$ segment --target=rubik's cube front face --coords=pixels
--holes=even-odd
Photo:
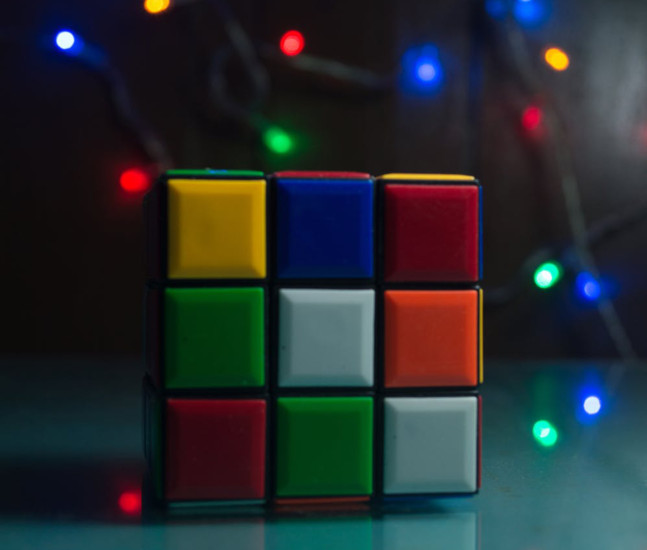
[[[263,502],[268,503],[341,498],[377,499],[399,496],[476,492],[480,481],[480,399],[476,390],[481,378],[480,186],[468,176],[391,174],[377,178],[357,173],[282,172],[266,177],[260,172],[203,171],[167,172],[147,199],[149,270],[147,306],[146,454],[158,496],[165,501]]]

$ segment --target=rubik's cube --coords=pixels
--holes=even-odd
[[[163,502],[266,503],[313,502],[328,499],[379,501],[389,497],[473,493],[480,487],[480,398],[477,390],[482,378],[481,211],[481,188],[473,177],[454,175],[390,174],[375,178],[363,173],[327,172],[281,172],[268,176],[252,171],[174,170],[163,175],[147,198],[148,268],[146,332],[148,373],[145,379],[145,448],[155,492]]]

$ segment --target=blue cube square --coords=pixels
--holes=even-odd
[[[373,248],[374,239],[373,217],[374,187],[372,179],[280,179],[276,179],[277,200],[277,275],[283,278],[371,278],[374,271]]]

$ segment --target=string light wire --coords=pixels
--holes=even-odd
[[[567,212],[567,216],[574,245],[574,251],[581,267],[599,280],[600,274],[596,261],[589,247],[587,227],[582,207],[579,186],[567,137],[566,127],[556,108],[549,100],[545,102],[545,125],[553,139],[549,140],[559,170],[559,181]],[[508,51],[522,83],[533,96],[542,88],[540,79],[535,75],[525,36],[517,26],[510,21],[506,21],[504,25]],[[636,353],[612,301],[608,296],[602,295],[596,303],[597,309],[618,353],[625,360],[634,362],[637,358]]]

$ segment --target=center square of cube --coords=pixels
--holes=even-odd
[[[374,332],[374,313],[375,291],[371,289],[341,290],[330,289],[280,289],[279,294],[278,384],[282,387],[373,386]]]
[[[374,240],[373,215],[374,187],[372,179],[316,179],[276,178],[276,219],[277,229],[276,238],[277,256],[276,267],[278,276],[282,278],[371,278],[374,272],[373,246]]]
[[[279,397],[276,406],[276,496],[284,497],[346,496],[350,495],[367,496],[372,493],[373,459],[373,401],[372,397]]]

